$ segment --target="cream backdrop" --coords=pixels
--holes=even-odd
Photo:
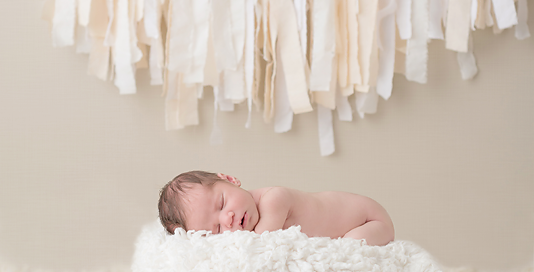
[[[88,56],[75,54],[74,48],[52,48],[48,24],[40,19],[41,1],[30,0],[4,1],[0,2],[0,102],[0,260],[5,263],[50,269],[94,269],[119,264],[129,265],[135,239],[143,225],[156,219],[156,204],[160,187],[180,172],[195,169],[218,171],[237,176],[247,189],[275,185],[288,186],[308,191],[343,190],[370,196],[384,205],[395,222],[397,239],[410,240],[422,246],[447,266],[471,266],[485,269],[504,270],[532,264],[534,241],[534,38],[518,41],[509,29],[497,37],[489,30],[475,32],[474,41],[479,73],[472,81],[462,81],[454,53],[444,50],[443,41],[431,41],[428,85],[407,82],[403,76],[395,75],[393,94],[389,101],[380,100],[378,113],[350,123],[335,121],[336,152],[330,157],[319,156],[316,112],[296,116],[293,130],[284,134],[274,134],[272,125],[264,124],[260,113],[253,114],[252,129],[245,129],[246,105],[241,105],[235,113],[219,113],[219,121],[223,131],[224,145],[209,146],[212,118],[212,95],[208,93],[200,105],[201,125],[170,133],[164,130],[164,105],[160,87],[150,86],[147,71],[138,71],[138,94],[121,96],[111,82],[104,82],[86,75]],[[534,20],[530,20],[530,28],[534,31]]]

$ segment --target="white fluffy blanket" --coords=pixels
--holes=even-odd
[[[168,235],[158,221],[144,227],[137,240],[132,267],[132,272],[168,272],[191,271],[429,271],[442,271],[429,254],[419,246],[407,241],[395,241],[385,246],[367,246],[364,241],[347,238],[339,239],[308,237],[300,231],[300,227],[292,227],[286,230],[258,234],[246,231],[228,232],[216,235],[209,234],[204,231],[186,233],[183,229],[178,229],[175,235]]]

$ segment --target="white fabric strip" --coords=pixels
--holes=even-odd
[[[109,47],[110,47],[114,46],[115,36],[114,38],[114,33],[115,29],[113,27],[115,20],[115,7],[114,0],[106,0],[106,4],[108,13],[108,17],[109,19],[105,37],[104,44],[105,45]]]
[[[91,8],[91,0],[78,0],[78,23],[83,26],[86,27],[88,26],[90,16]],[[94,11],[97,12],[99,11]]]
[[[458,52],[457,55],[457,60],[460,67],[461,77],[465,80],[473,78],[478,72],[478,70],[475,57],[473,53],[473,39],[471,35],[469,38],[469,43],[468,52]]]
[[[74,36],[76,19],[76,0],[56,0],[55,3],[54,16],[52,22],[52,42],[54,47],[59,47],[70,46],[74,44]]]
[[[217,67],[220,72],[226,69],[236,69],[238,64],[238,58],[234,50],[230,5],[230,0],[218,0],[216,1],[212,1],[213,27],[215,50],[215,54],[217,58]]]
[[[235,103],[240,103],[246,99],[245,73],[244,66],[244,61],[242,57],[241,60],[236,70],[227,69],[223,72],[224,78],[225,98],[231,100]]]
[[[520,40],[526,39],[526,38],[530,37],[530,33],[528,23],[527,25],[528,17],[528,11],[527,0],[518,0],[518,5],[517,9],[518,17],[518,23],[515,28],[515,37]]]
[[[427,80],[428,45],[428,0],[419,0],[413,2],[412,9],[412,25],[413,27],[412,38],[407,41],[406,64],[406,69],[405,73],[408,80],[424,84]]]
[[[387,100],[391,95],[392,89],[392,82],[394,74],[395,50],[395,41],[396,37],[395,24],[395,16],[396,4],[395,0],[380,0],[379,4],[381,8],[377,14],[378,40],[380,52],[379,55],[379,61],[377,81],[377,93],[385,99]]]
[[[109,71],[110,63],[110,48],[104,45],[104,39],[95,37],[92,41],[91,52],[89,56],[88,74],[93,75],[100,79],[105,81],[108,80]]]
[[[359,84],[360,86],[362,83],[361,72],[359,60],[358,58],[359,46],[358,42],[359,38],[359,32],[358,21],[357,17],[359,12],[359,0],[349,0],[347,3],[347,10],[348,16],[347,20],[348,38],[348,66],[349,80],[348,85],[351,87],[342,93],[344,96],[348,96],[354,93],[354,89],[353,85]]]
[[[449,0],[449,5],[447,18],[446,37],[446,49],[453,50],[459,52],[467,52],[468,48],[469,27],[470,23],[470,16],[471,2],[463,0]]]
[[[233,41],[234,51],[237,57],[237,63],[241,62],[242,57],[243,59],[243,54],[245,42],[245,0],[230,0],[230,9],[232,29],[232,37]]]
[[[398,7],[396,13],[396,19],[397,25],[401,39],[406,40],[411,38],[412,34],[412,21],[411,17],[412,9],[412,0],[398,0]]]
[[[430,39],[438,39],[443,40],[444,38],[442,28],[443,6],[442,0],[429,0],[429,33],[428,35]]]
[[[492,0],[493,5],[493,9],[497,23],[498,28],[502,30],[518,24],[514,0]]]
[[[352,109],[348,100],[348,96],[343,96],[341,92],[338,89],[336,92],[336,108],[338,115],[339,120],[351,122],[353,119],[352,113]]]
[[[319,105],[317,106],[318,121],[319,138],[320,146],[320,152],[321,156],[328,156],[334,153],[335,149],[333,125],[332,110],[323,107]]]
[[[219,82],[220,74],[217,69],[217,65],[216,61],[214,44],[213,39],[213,27],[211,23],[209,29],[207,51],[206,64],[204,68],[204,80],[203,85],[206,86],[213,86],[211,87],[219,86]]]
[[[365,114],[372,114],[376,113],[378,101],[378,95],[376,92],[375,88],[371,87],[367,93],[363,93],[359,92],[356,93],[356,108],[359,115],[362,119],[364,118]]]
[[[281,52],[286,48],[277,48],[276,53],[276,72],[274,92],[274,131],[277,133],[283,133],[291,130],[293,119],[293,113],[290,105],[284,70],[283,66],[284,64],[281,59]]]
[[[222,133],[217,120],[218,110],[218,106],[219,88],[216,86],[213,87],[214,99],[214,105],[213,122],[212,131],[210,137],[210,144],[213,145],[219,145],[223,143],[222,137]]]
[[[338,77],[338,65],[334,65],[338,62],[338,56],[335,56],[332,60],[332,70],[331,75],[332,73],[333,80],[331,80],[328,92],[321,91],[321,92],[312,92],[313,99],[316,104],[332,110],[336,108],[336,92],[341,91],[339,85],[339,81],[335,79]]]
[[[161,10],[161,4],[160,0],[145,0],[144,9],[144,24],[147,37],[153,39],[158,39],[160,34]]]
[[[219,109],[222,111],[226,112],[230,112],[234,111],[234,103],[230,100],[225,98],[225,92],[224,75],[221,73],[219,81],[219,84],[217,96],[217,100],[219,105]]]
[[[140,22],[144,17],[144,12],[145,6],[144,8],[145,0],[136,0],[136,4],[135,2],[136,8],[135,21],[138,22]]]
[[[189,0],[172,0],[172,20],[170,28],[170,38],[168,62],[168,70],[175,72],[189,72],[193,63],[194,25],[192,22],[194,21],[194,13],[191,1]]]
[[[304,58],[307,54],[307,11],[306,7],[307,1],[305,0],[294,0],[294,4],[296,12],[297,21],[300,40],[300,42],[302,49]]]
[[[204,67],[206,63],[209,31],[210,15],[211,15],[210,11],[211,7],[209,0],[194,0],[192,3],[194,22],[188,22],[194,24],[193,39],[192,58],[191,69],[187,72],[185,72],[183,80],[184,84],[204,83]]]
[[[471,13],[470,18],[471,18],[470,27],[472,31],[475,31],[475,25],[477,17],[478,11],[478,0],[472,0],[471,5],[471,10],[470,8]]]
[[[313,44],[312,49],[310,83],[310,87],[311,91],[328,91],[332,79],[331,70],[332,60],[335,54],[335,1],[325,1],[317,0],[313,2],[312,18]]]
[[[246,0],[246,10],[245,15],[246,19],[245,30],[245,50],[244,54],[245,70],[245,83],[247,102],[248,113],[247,120],[245,124],[245,128],[250,128],[251,124],[251,119],[253,96],[254,71],[255,58],[254,54],[255,40],[255,12],[254,8],[255,0]]]
[[[89,54],[91,51],[91,39],[89,33],[88,28],[78,24],[76,33],[77,37],[76,46],[76,53],[80,53]]]
[[[130,39],[131,39],[128,4],[128,0],[118,0],[117,2],[115,18],[115,40],[113,50],[113,60],[115,68],[115,78],[114,83],[119,89],[121,94],[131,94],[136,93],[136,87],[133,67],[132,62],[132,57]]]

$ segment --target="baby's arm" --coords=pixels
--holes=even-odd
[[[291,199],[289,191],[285,188],[279,187],[273,187],[266,191],[261,197],[258,205],[258,209],[260,216],[260,218],[254,230],[256,233],[260,234],[266,231],[273,231],[282,229],[287,218],[291,207]]]
[[[394,227],[392,221],[384,208],[377,202],[369,198],[365,198],[363,202],[367,214],[367,218],[365,223],[351,230],[343,236],[358,239],[365,239],[368,245],[385,245],[394,240]]]

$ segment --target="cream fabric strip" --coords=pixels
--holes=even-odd
[[[78,0],[78,23],[82,26],[87,27],[89,22],[90,15],[91,9],[91,0]],[[99,11],[94,11],[97,12]]]
[[[328,91],[330,86],[330,81],[334,78],[331,74],[332,59],[334,58],[336,46],[335,42],[336,38],[335,25],[335,9],[336,11],[335,1],[327,1],[317,0],[313,2],[312,17],[312,25],[313,45],[311,49],[311,63],[310,86],[311,91]]]
[[[412,38],[407,41],[406,64],[406,79],[423,84],[427,82],[428,43],[428,22],[429,18],[428,9],[428,0],[420,0],[418,1],[414,1],[412,7],[412,25],[413,27]]]
[[[395,13],[397,6],[395,0],[379,0],[380,9],[377,14],[377,24],[379,47],[379,61],[377,81],[377,93],[386,100],[391,96],[392,88],[392,82],[394,74],[395,50],[396,29],[395,24]]]
[[[478,70],[475,57],[473,53],[473,39],[471,35],[469,38],[469,43],[468,52],[465,53],[461,52],[457,52],[457,60],[460,67],[461,77],[465,80],[473,78],[478,72]]]
[[[492,12],[492,0],[485,0],[484,10],[485,14],[486,22],[485,22],[487,27],[490,27],[494,25],[493,17]]]
[[[214,99],[213,122],[211,135],[210,136],[210,144],[213,145],[220,145],[223,143],[222,134],[220,127],[219,127],[217,118],[218,112],[218,98],[219,88],[216,86],[213,87]]]
[[[412,21],[411,17],[412,9],[412,0],[398,0],[398,7],[396,13],[396,19],[397,25],[401,39],[406,40],[412,38]]]
[[[230,0],[216,0],[218,1],[212,1],[213,25],[212,23],[214,37],[215,53],[217,60],[217,66],[219,71],[221,72],[226,69],[231,69],[236,70],[238,63],[236,54],[234,50],[231,16],[230,9]]]
[[[342,88],[346,88],[348,84],[348,27],[347,0],[341,0],[337,1],[336,10],[336,50],[338,62],[338,75],[337,79],[341,87]]]
[[[192,57],[191,68],[189,71],[184,73],[183,80],[184,84],[204,83],[204,67],[206,63],[210,20],[211,12],[210,13],[211,7],[209,0],[194,0],[192,3],[194,22],[188,22],[194,25],[192,51],[193,55]]]
[[[530,37],[530,33],[528,23],[527,25],[528,17],[528,11],[527,0],[518,0],[518,6],[517,10],[518,16],[518,23],[515,28],[515,36],[518,40],[522,40],[527,38]]]
[[[213,37],[213,26],[211,23],[209,27],[209,32],[207,46],[207,50],[206,63],[204,67],[204,79],[203,86],[210,86],[214,87],[219,86],[219,80],[220,74],[217,69],[217,67]]]
[[[485,19],[486,14],[485,9],[485,5],[486,1],[492,1],[490,0],[477,0],[478,5],[477,10],[477,14],[475,22],[475,28],[478,29],[484,29],[486,26],[486,17]]]
[[[166,130],[174,130],[183,128],[190,125],[198,125],[198,97],[199,89],[202,88],[201,84],[193,84],[187,85],[182,82],[183,75],[179,73],[175,73],[169,77],[169,87],[166,100]]]
[[[358,58],[359,46],[358,42],[359,38],[359,32],[358,21],[357,17],[359,12],[359,0],[348,0],[347,5],[347,10],[348,18],[347,16],[348,39],[348,67],[349,81],[347,85],[351,88],[345,88],[342,92],[344,96],[348,96],[354,94],[354,85],[362,83],[360,64]]]
[[[171,0],[172,6],[171,10],[172,14],[172,20],[169,31],[170,31],[170,38],[168,62],[168,67],[169,71],[186,73],[192,70],[191,69],[193,64],[194,25],[192,22],[194,21],[194,12],[191,0]]]
[[[151,39],[149,59],[149,65],[151,80],[151,85],[162,85],[163,83],[164,56],[164,51],[162,35],[160,27],[162,18],[163,8],[160,0],[145,0],[145,11],[144,24],[147,37]]]
[[[90,54],[91,50],[91,39],[90,37],[88,28],[78,24],[77,26],[76,37],[77,35],[76,44],[76,53]]]
[[[225,91],[224,76],[221,72],[221,75],[219,81],[220,84],[218,88],[217,99],[219,105],[219,109],[224,112],[231,112],[235,110],[234,103],[230,100],[225,98]]]
[[[368,92],[371,80],[372,69],[371,64],[371,56],[373,49],[373,44],[375,41],[375,33],[376,17],[378,6],[378,0],[369,0],[365,1],[360,1],[358,21],[359,29],[359,53],[362,78],[362,85],[356,85],[356,90],[360,92]]]
[[[443,5],[442,0],[429,0],[429,33],[428,35],[430,39],[438,39],[443,40],[444,38],[442,28],[442,23]]]
[[[93,75],[102,80],[108,80],[110,63],[110,47],[104,45],[104,39],[105,39],[109,22],[106,0],[93,0],[91,4],[91,9],[102,11],[100,12],[94,12],[90,13],[90,19],[88,27],[89,29],[89,34],[92,38],[91,43],[91,50],[89,58],[88,74]]]
[[[144,7],[144,24],[147,37],[153,39],[158,39],[160,35],[161,11],[161,4],[160,0],[145,0]]]
[[[277,48],[276,53],[276,72],[274,94],[274,131],[277,133],[283,133],[291,130],[293,119],[293,113],[290,105],[284,70],[284,64],[281,59],[281,54],[285,48]]]
[[[254,54],[255,40],[255,14],[254,5],[257,0],[246,0],[246,10],[245,15],[246,19],[245,30],[245,50],[244,54],[245,70],[245,83],[247,102],[248,113],[247,120],[245,124],[246,129],[251,127],[251,117],[253,97],[254,72],[255,58]]]
[[[517,20],[517,15],[515,7],[514,0],[492,0],[493,4],[493,8],[498,27],[500,30],[504,29],[514,26],[512,25],[517,25],[518,21]]]
[[[321,156],[328,156],[334,153],[335,149],[334,136],[333,125],[332,110],[325,108],[318,104],[317,110],[318,118],[318,125],[320,148],[320,152]]]
[[[263,13],[262,18],[264,43],[263,48],[263,57],[266,62],[265,74],[264,97],[264,112],[263,117],[265,122],[268,123],[271,121],[274,115],[274,94],[273,90],[274,86],[274,77],[276,73],[275,62],[275,58],[273,58],[274,48],[274,41],[276,41],[277,36],[277,32],[272,30],[271,21],[271,9],[269,0],[262,0],[262,9]]]
[[[470,19],[471,1],[459,0],[449,0],[448,14],[447,16],[446,39],[446,49],[453,50],[459,52],[464,52],[464,53],[468,51],[468,45],[469,29]]]
[[[241,60],[236,70],[227,69],[223,71],[224,78],[225,98],[231,100],[235,103],[239,103],[243,102],[246,98],[245,73],[244,60],[241,56]]]
[[[42,13],[40,18],[49,22],[51,27],[52,27],[53,20],[55,11],[55,0],[46,0],[43,5]]]
[[[104,43],[106,46],[110,47],[114,46],[115,38],[115,29],[114,25],[116,24],[115,21],[115,12],[116,14],[115,8],[116,4],[115,2],[119,0],[106,0],[106,4],[108,13],[108,19],[109,17]],[[98,0],[93,0],[96,1]]]
[[[336,92],[341,91],[339,88],[339,83],[337,79],[338,70],[338,66],[334,64],[338,63],[337,56],[332,59],[332,66],[331,64],[332,69],[331,73],[333,80],[330,81],[329,92],[320,91],[322,92],[312,92],[313,101],[319,105],[331,110],[335,109],[336,105]]]
[[[270,0],[271,10],[270,27],[275,28],[278,33],[276,44],[277,47],[284,48],[281,52],[281,60],[284,64],[284,70],[287,86],[289,99],[292,110],[296,114],[312,111],[313,109],[310,103],[307,88],[303,57],[299,41],[294,7],[289,1],[281,0]]]
[[[132,61],[131,41],[130,24],[128,4],[128,0],[118,0],[115,12],[115,37],[114,46],[112,47],[113,61],[115,68],[115,78],[114,83],[119,89],[121,94],[131,94],[136,93],[136,85]]]
[[[471,4],[470,13],[470,27],[472,31],[475,31],[476,17],[477,19],[478,11],[478,0],[472,0]]]
[[[307,43],[308,45],[307,36],[307,0],[294,0],[294,4],[295,8],[298,27],[300,42],[302,49],[304,60],[306,60],[307,50]]]
[[[59,47],[70,46],[74,44],[74,36],[76,20],[76,0],[56,0],[55,5],[54,14],[52,22],[52,42],[54,47]]]

